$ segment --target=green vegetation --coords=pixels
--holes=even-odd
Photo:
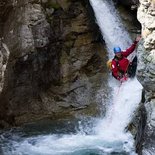
[[[52,2],[51,0],[48,0],[47,5],[48,8],[51,8],[58,9],[62,7],[56,2]]]

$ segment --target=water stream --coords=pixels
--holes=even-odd
[[[30,135],[25,133],[25,131],[21,129],[13,131],[6,132],[2,134],[0,140],[1,148],[0,153],[3,155],[135,155],[134,142],[132,135],[124,130],[132,118],[134,112],[138,106],[140,102],[141,98],[142,87],[136,78],[129,80],[121,85],[117,81],[112,78],[109,78],[109,85],[112,89],[111,95],[112,97],[108,105],[106,116],[104,118],[89,120],[91,125],[87,125],[87,129],[82,125],[77,125],[77,129],[73,124],[68,122],[64,122],[65,126],[69,126],[64,131],[60,130],[63,123],[58,124],[54,129],[54,125],[50,124],[49,126],[45,127],[50,130],[46,133],[41,132],[37,134],[32,134],[32,131],[27,133],[31,133]],[[89,0],[92,6],[95,13],[96,19],[107,45],[107,51],[109,51],[109,58],[112,58],[113,56],[112,50],[113,46],[118,45],[123,49],[127,48],[132,42],[127,32],[121,23],[119,16],[111,0]]]

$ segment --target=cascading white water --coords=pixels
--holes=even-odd
[[[96,132],[99,132],[105,138],[115,140],[121,139],[122,136],[126,136],[127,141],[129,141],[133,143],[132,137],[129,133],[125,133],[125,128],[128,124],[133,116],[133,112],[135,111],[139,104],[141,99],[142,90],[142,86],[141,85],[136,78],[128,80],[128,81],[122,84],[121,84],[117,82],[113,79],[109,79],[109,84],[113,91],[112,92],[112,97],[111,102],[112,102],[108,108],[108,111],[105,118],[101,120],[99,124],[96,128]],[[107,47],[107,51],[109,52],[109,58],[112,58],[114,56],[113,51],[113,47],[115,46],[119,46],[123,49],[126,49],[131,46],[131,40],[121,21],[117,12],[111,0],[90,0],[90,2],[93,8],[96,18],[97,22],[99,26]]]
[[[24,138],[10,142],[10,150],[6,147],[3,148],[4,155],[67,155],[89,155],[94,153],[96,155],[108,155],[112,152],[119,153],[116,155],[121,155],[126,154],[125,152],[129,153],[130,155],[134,154],[133,138],[131,134],[124,131],[126,126],[130,121],[135,110],[137,108],[141,98],[142,87],[136,78],[135,78],[124,83],[119,88],[120,84],[114,79],[109,79],[109,85],[113,90],[111,95],[112,97],[108,108],[107,113],[105,118],[99,120],[94,130],[94,134],[90,135],[87,135],[83,133],[79,133],[70,135],[62,134],[61,135],[57,134],[31,137],[32,138]],[[131,39],[130,39],[128,34],[124,28],[111,0],[90,0],[92,6],[94,10],[97,21],[107,45],[108,50],[110,59],[113,55],[112,50],[113,46],[118,45],[124,49],[128,47],[131,43]]]
[[[90,0],[90,2],[92,6],[95,13],[95,15],[103,37],[106,43],[108,51],[109,51],[109,56],[110,58],[113,57],[113,47],[115,46],[119,46],[123,49],[126,49],[132,42],[129,36],[122,23],[118,13],[114,6],[113,2],[110,0]]]

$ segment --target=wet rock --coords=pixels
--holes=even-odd
[[[115,0],[113,1],[117,4],[120,4],[130,8],[132,10],[137,9],[139,2],[139,0]]]
[[[117,2],[123,3],[125,5],[129,5],[138,4],[139,2],[139,0],[117,0]]]
[[[108,86],[107,88],[106,60],[106,55],[102,55],[103,48],[98,41],[100,36],[99,30],[95,23],[86,9],[90,10],[88,1],[54,0],[26,0],[18,1],[6,1],[1,5],[0,14],[1,19],[0,24],[2,28],[0,34],[4,38],[3,40],[10,53],[7,57],[8,63],[4,63],[3,67],[6,66],[5,74],[4,76],[4,71],[1,71],[3,75],[0,75],[2,79],[0,99],[0,119],[10,124],[20,124],[48,117],[52,119],[61,118],[67,116],[74,117],[81,114],[94,115],[99,113],[99,108],[96,104],[103,102],[98,98],[96,97],[103,83],[105,89],[103,95],[106,101]],[[4,60],[0,59],[0,68]]]
[[[138,36],[136,35],[140,35],[141,31],[141,25],[138,21],[136,17],[137,16],[136,13],[130,10],[125,8],[125,7],[121,5],[120,4],[117,8],[121,17],[121,18],[126,30],[128,30],[129,33],[132,39],[132,40],[136,40],[134,39]]]
[[[141,103],[140,104],[137,110],[135,111],[133,116],[134,116],[132,120],[127,129],[131,132],[134,137],[135,141],[136,152],[140,155],[142,154],[143,145],[145,140],[145,134],[147,122],[147,113],[145,105],[145,91],[143,90]]]
[[[148,116],[146,128],[144,136],[144,142],[142,152],[143,155],[151,154],[155,154],[154,147],[155,144],[154,139],[155,135],[153,131],[155,130],[154,123],[155,99],[154,101],[155,95],[155,58],[154,60],[155,54],[155,45],[154,47],[155,42],[154,37],[155,39],[155,30],[154,15],[155,1],[153,0],[140,0],[140,5],[138,11],[138,19],[140,22],[142,26],[142,32],[143,40],[140,45],[138,49],[138,54],[139,60],[138,67],[138,71],[137,73],[139,81],[141,82],[145,90],[146,90],[145,97],[146,98],[145,105],[147,113],[147,118]]]

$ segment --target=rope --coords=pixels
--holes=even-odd
[[[109,121],[108,125],[110,125],[112,121],[112,114],[114,113],[115,107],[114,105],[117,105],[113,103],[110,114]],[[122,81],[119,86],[118,90],[116,94],[116,96],[118,96],[122,85]],[[115,101],[116,101],[117,103],[118,99],[117,97]],[[114,101],[113,100],[113,102],[114,102]]]
[[[116,97],[119,95],[120,92],[120,90],[123,83],[124,82],[120,81],[121,82],[118,88],[117,93],[115,95],[116,95]],[[111,110],[111,114],[113,114],[114,113],[114,106],[113,105]],[[124,74],[126,74],[127,70],[130,63],[130,61],[129,64],[127,65],[126,70]],[[109,119],[111,120],[109,121],[110,123],[112,122],[112,115],[110,115],[110,118]],[[115,101],[117,102],[118,98],[116,98],[116,100]],[[114,102],[114,101],[113,101]],[[113,103],[114,104],[114,103]]]
[[[136,54],[132,55],[132,57],[131,57],[127,66],[125,70],[124,74],[126,74],[127,73],[128,68],[133,59],[136,56]],[[114,113],[114,106],[112,106],[111,113],[110,113],[111,114],[109,118],[110,120],[109,120],[109,125],[111,124],[112,121],[112,115]],[[120,91],[123,82],[122,81],[120,81],[121,82],[118,89],[118,91],[117,90],[116,97],[119,95]],[[118,98],[116,98],[116,100],[115,100],[117,102]],[[113,103],[113,104],[115,104]],[[131,60],[131,61],[130,60]],[[114,101],[113,101],[114,102]]]
[[[123,83],[124,82],[120,81],[121,82],[119,86],[116,94],[115,93],[116,97],[119,95],[121,87]],[[128,73],[127,72],[128,67],[130,63],[130,60],[127,66],[124,74]],[[114,106],[112,106],[111,113],[112,115],[114,113]],[[110,124],[112,120],[112,116],[111,114],[110,116]],[[118,98],[117,97],[115,101],[117,102]],[[134,56],[133,54],[132,58]],[[131,58],[131,60],[132,60],[132,59]],[[113,102],[113,104],[114,104],[114,103]]]

